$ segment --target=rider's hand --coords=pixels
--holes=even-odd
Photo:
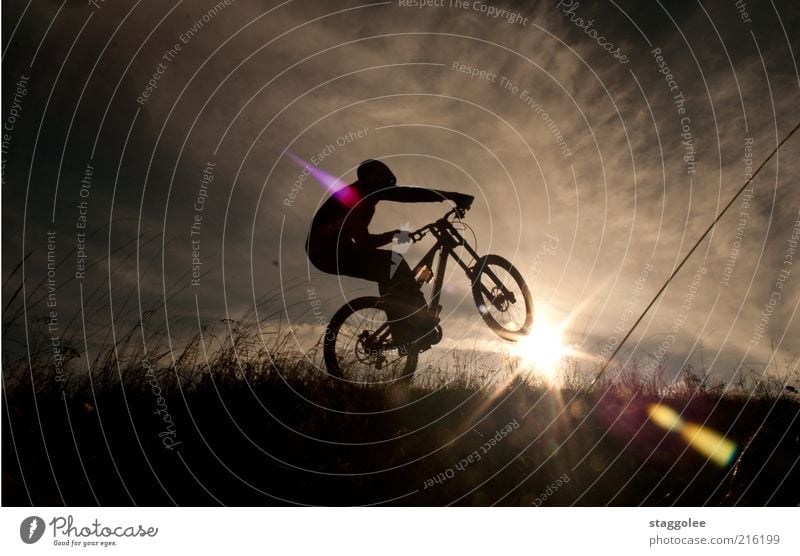
[[[464,212],[470,208],[473,201],[474,201],[474,197],[470,195],[458,193],[454,194],[451,200],[455,203],[457,208],[461,211]]]

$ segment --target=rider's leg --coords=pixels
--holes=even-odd
[[[337,248],[333,246],[329,249],[315,249],[313,253],[309,249],[309,257],[314,265],[321,271],[337,275],[344,275],[369,280],[378,284],[380,294],[391,301],[387,306],[387,313],[393,337],[398,344],[406,344],[423,337],[436,327],[438,320],[427,310],[426,301],[409,265],[399,253],[393,251],[378,249],[361,250]]]
[[[429,314],[425,299],[409,265],[399,253],[381,249],[353,251],[340,251],[337,258],[338,274],[361,278],[377,282],[380,294],[391,301],[388,307],[387,316],[392,324],[392,332],[395,339],[402,343],[406,343],[423,335],[438,324],[437,320]]]
[[[397,314],[389,315],[396,324],[392,329],[396,339],[401,343],[406,343],[420,338],[431,331],[439,322],[428,310],[426,301],[409,265],[399,253],[392,253],[388,280],[379,284],[381,295],[390,298]]]
[[[379,283],[379,289],[382,295],[390,295],[400,304],[405,306],[407,315],[410,316],[416,312],[426,307],[426,302],[424,296],[421,291],[419,283],[415,279],[411,269],[403,257],[397,253],[392,253],[388,275],[385,280]]]

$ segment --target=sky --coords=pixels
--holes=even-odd
[[[199,330],[256,315],[265,341],[288,326],[300,351],[321,336],[320,324],[349,298],[377,293],[374,283],[322,274],[307,263],[303,247],[311,217],[329,193],[290,158],[289,152],[350,183],[360,161],[373,157],[388,163],[402,184],[468,193],[477,199],[465,220],[478,252],[504,255],[521,270],[533,292],[537,316],[565,326],[565,340],[589,362],[600,360],[617,343],[718,213],[800,119],[800,75],[798,71],[800,8],[793,2],[688,2],[454,2],[186,1],[93,2],[65,1],[10,2],[3,10],[3,290],[6,352],[29,348],[46,318],[55,321],[51,334],[89,350],[123,335],[145,315],[148,330],[167,331],[163,349],[177,346]],[[687,262],[620,352],[623,361],[664,362],[673,374],[687,362],[727,380],[740,368],[796,371],[800,269],[794,249],[800,229],[800,137],[792,138],[771,160]],[[472,305],[467,278],[451,268],[443,301],[445,346],[497,346]],[[405,206],[384,202],[373,220],[371,232],[424,225],[445,212],[443,204]],[[424,251],[416,245],[406,255],[412,261]]]

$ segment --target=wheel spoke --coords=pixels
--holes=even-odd
[[[483,317],[491,327],[500,333],[506,332],[514,334],[523,330],[530,325],[531,311],[527,289],[516,272],[507,261],[494,257],[495,261],[487,260],[479,267],[480,271],[474,289],[476,301],[481,309]]]
[[[394,346],[385,310],[374,307],[354,308],[339,325],[333,348],[341,378],[351,382],[372,384],[393,381],[403,377],[410,363],[408,357]]]

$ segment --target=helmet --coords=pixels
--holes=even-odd
[[[396,185],[396,177],[385,163],[376,160],[370,159],[363,162],[358,166],[357,171],[358,181],[371,186],[383,187]]]

